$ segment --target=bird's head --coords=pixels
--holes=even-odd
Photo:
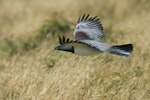
[[[54,49],[54,50],[58,50],[70,52],[74,53],[74,47],[70,45],[69,44],[69,43],[73,42],[68,39],[70,38],[66,39],[63,35],[62,39],[59,35],[59,45],[57,45]]]
[[[72,46],[66,45],[62,45],[61,44],[57,45],[54,49],[55,50],[67,51],[68,52],[74,53],[74,47]]]

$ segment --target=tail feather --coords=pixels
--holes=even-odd
[[[126,44],[124,45],[112,46],[112,47],[109,52],[110,53],[115,54],[121,56],[129,56],[133,50],[133,45],[131,44]]]

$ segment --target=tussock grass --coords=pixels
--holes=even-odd
[[[60,20],[61,19],[57,20],[55,19],[53,20],[46,20],[43,25],[39,29],[35,31],[36,34],[32,36],[28,37],[24,39],[21,37],[17,38],[17,41],[16,41],[12,38],[8,37],[2,40],[2,43],[0,47],[1,51],[3,54],[3,55],[7,56],[11,56],[17,53],[20,53],[29,51],[29,50],[37,48],[37,47],[43,43],[43,41],[45,41],[53,38],[57,36],[58,37],[60,35],[65,35],[68,30],[70,30],[70,27],[69,22],[68,22],[65,20],[64,19]]]
[[[150,28],[150,4],[149,0],[121,0],[123,1],[105,0],[102,1],[98,0],[92,0],[83,1],[79,0],[73,1],[67,0],[63,1],[59,0],[35,0],[12,0],[14,1],[6,0],[0,0],[0,76],[0,100],[83,100],[150,100],[150,65],[149,61],[150,55],[150,50],[149,46],[150,42],[149,36]],[[64,52],[54,51],[52,49],[58,42],[58,35],[64,35],[71,38],[73,37],[72,33],[78,17],[84,13],[89,13],[92,15],[98,15],[104,27],[105,36],[103,40],[108,43],[113,45],[116,44],[133,43],[134,47],[134,50],[131,56],[127,58],[106,54],[102,54],[83,57]]]

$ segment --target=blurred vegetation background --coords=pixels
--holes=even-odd
[[[87,1],[76,0],[72,1],[70,0],[0,0],[0,100],[83,100],[150,100],[150,60],[150,47],[149,49],[150,41],[149,37],[150,27],[150,0],[122,0],[118,1],[114,0],[85,0]],[[73,33],[78,17],[85,13],[93,16],[97,16],[100,18],[104,28],[104,36],[103,41],[109,44],[118,44],[133,43],[134,47],[133,54],[127,58],[106,54],[102,54],[84,57],[65,52],[53,51],[52,50],[58,42],[58,37],[63,35],[72,39],[73,39]]]

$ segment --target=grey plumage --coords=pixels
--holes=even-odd
[[[84,14],[82,17],[79,17],[78,22],[75,28],[74,35],[74,39],[77,40],[81,39],[85,39],[85,37],[82,37],[78,36],[78,34],[83,33],[85,36],[86,34],[86,39],[96,40],[97,41],[101,41],[101,39],[103,35],[103,27],[100,21],[97,17],[98,16],[94,17],[90,17],[89,14],[87,15]]]
[[[59,37],[59,41],[60,45],[55,47],[56,50],[59,50],[71,52],[80,55],[87,55],[96,54],[102,52],[110,53],[113,54],[121,56],[129,56],[133,50],[133,48],[132,44],[128,44],[115,46],[112,46],[105,43],[102,43],[101,40],[103,36],[103,27],[100,21],[97,17],[90,17],[89,13],[88,15],[86,15],[84,14],[83,16],[78,18],[77,24],[75,28],[74,35],[74,40],[70,40],[69,38],[66,39],[63,35],[62,39],[61,37]]]

